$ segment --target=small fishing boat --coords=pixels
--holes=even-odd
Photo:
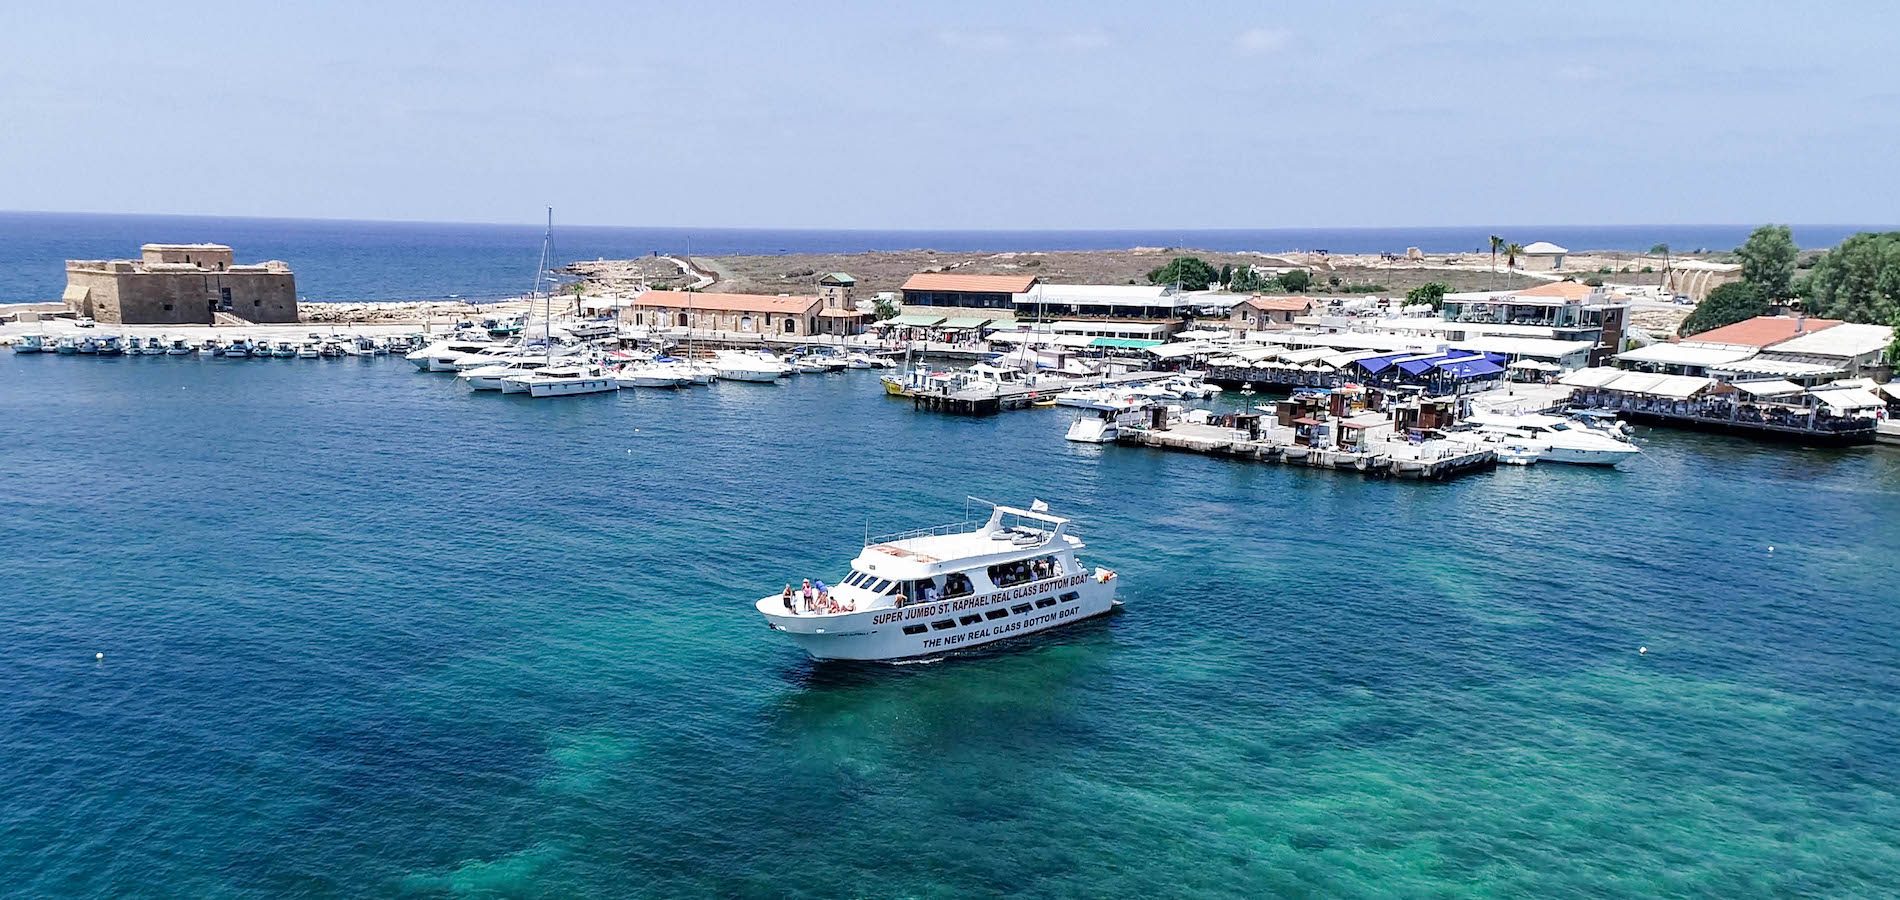
[[[274,358],[295,358],[298,354],[298,349],[296,345],[289,341],[285,340],[280,340],[275,345],[270,355]]]
[[[57,354],[62,355],[74,355],[78,353],[80,342],[76,338],[68,336],[63,336],[58,339],[56,347]]]
[[[48,352],[56,348],[44,334],[33,333],[21,335],[13,344],[13,352],[18,353],[37,353]]]
[[[186,338],[176,338],[171,340],[166,349],[166,354],[173,356],[184,356],[196,354],[197,348]]]

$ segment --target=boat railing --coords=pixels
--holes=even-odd
[[[966,533],[974,531],[980,526],[968,520],[959,522],[883,535],[867,536],[864,546],[892,543],[910,539]]]

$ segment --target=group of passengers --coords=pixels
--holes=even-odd
[[[944,577],[944,586],[940,591],[934,578],[919,579],[915,584],[914,593],[915,602],[923,603],[969,595],[974,592],[974,587],[967,575],[960,573],[950,573]]]
[[[807,578],[802,580],[802,587],[796,592],[789,583],[785,585],[782,595],[782,601],[789,614],[855,612],[855,604],[848,601],[841,601],[834,597],[825,582]]]
[[[1060,564],[1052,557],[1043,557],[1038,559],[998,565],[990,567],[990,574],[993,581],[998,587],[1009,587],[1031,581],[1039,581],[1060,574]]]

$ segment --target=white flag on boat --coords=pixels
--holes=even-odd
[[[1034,499],[1029,509],[1034,512],[1046,512],[1049,508],[1048,504],[1038,499]]]

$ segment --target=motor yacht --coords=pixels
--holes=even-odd
[[[456,377],[463,380],[472,390],[490,390],[501,391],[505,390],[505,379],[537,370],[548,365],[542,357],[524,357],[459,372]]]
[[[547,366],[503,379],[503,393],[526,393],[535,398],[611,392],[619,390],[613,375],[596,363]]]
[[[790,367],[771,355],[761,352],[735,351],[723,351],[718,354],[713,363],[718,379],[764,383],[775,382],[790,371]]]
[[[657,362],[628,365],[615,374],[616,385],[623,388],[633,387],[673,389],[694,384],[692,374],[678,363]]]
[[[431,372],[442,372],[459,371],[458,363],[463,356],[480,352],[496,346],[493,342],[462,340],[440,341],[406,354],[405,359],[415,364],[420,371]]]
[[[1626,438],[1556,416],[1537,414],[1518,415],[1478,414],[1466,418],[1465,424],[1474,428],[1488,439],[1496,438],[1497,444],[1514,442],[1537,448],[1539,461],[1585,465],[1614,466],[1642,451]]]
[[[1116,607],[1117,576],[1112,570],[1086,567],[1077,556],[1085,544],[1069,530],[1070,520],[1045,513],[1036,503],[1032,509],[995,506],[985,522],[974,527],[967,522],[868,540],[846,574],[823,598],[805,599],[801,579],[789,579],[795,587],[757,600],[754,606],[772,630],[783,634],[816,659],[890,661],[930,656],[1040,632],[1108,613]]]

